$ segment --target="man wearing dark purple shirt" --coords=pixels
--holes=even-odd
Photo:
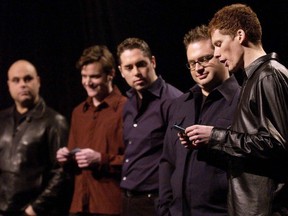
[[[171,100],[181,95],[182,92],[165,82],[162,78],[157,76],[155,71],[156,65],[155,57],[151,53],[150,49],[146,42],[137,38],[128,38],[121,43],[118,47],[117,52],[119,63],[119,69],[122,76],[131,88],[127,93],[128,100],[124,108],[124,127],[125,157],[122,172],[121,188],[123,189],[123,207],[122,216],[149,216],[156,215],[155,206],[155,200],[158,196],[158,190],[159,186],[158,179],[159,174],[158,169],[159,162],[162,152],[164,136],[168,125]]]
[[[187,64],[193,79],[197,85],[193,86],[189,91],[174,101],[173,106],[175,108],[165,137],[163,153],[160,163],[160,178],[159,182],[160,190],[158,208],[158,215],[163,216],[227,216],[227,199],[228,187],[226,171],[227,161],[227,157],[224,153],[208,151],[205,149],[191,149],[189,145],[181,145],[181,140],[186,138],[185,131],[179,132],[172,127],[175,124],[185,128],[197,123],[214,125],[226,128],[231,124],[240,92],[240,88],[234,76],[230,78],[227,68],[217,59],[213,55],[214,51],[208,31],[207,27],[203,25],[189,31],[184,38],[188,63]]]

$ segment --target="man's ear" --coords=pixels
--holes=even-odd
[[[40,76],[37,76],[37,80],[38,80],[40,87],[41,85],[41,80]]]
[[[113,76],[110,74],[108,74],[107,77],[108,81],[112,81],[113,80]]]
[[[115,76],[115,71],[116,70],[112,69],[107,76],[108,80],[111,81],[112,81]]]
[[[236,34],[236,36],[240,44],[244,44],[243,43],[246,39],[246,34],[244,30],[240,29],[239,29]]]
[[[122,78],[124,78],[124,76],[122,72],[121,66],[119,64],[118,68],[121,74]]]
[[[153,65],[154,70],[156,67],[156,60],[155,56],[152,56],[151,61],[151,62]]]

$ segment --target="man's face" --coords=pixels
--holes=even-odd
[[[40,82],[40,78],[39,78],[35,69],[29,62],[23,61],[18,61],[11,66],[8,71],[8,81],[7,81],[9,89],[11,96],[17,105],[22,107],[26,107],[29,105],[34,104],[39,97]]]
[[[233,38],[229,35],[227,35],[221,34],[219,30],[215,30],[212,34],[212,42],[215,48],[214,55],[221,62],[226,66],[227,66],[230,72],[236,72],[239,68],[243,68],[243,48],[241,44],[237,38],[237,36]]]
[[[189,44],[186,51],[188,63],[191,67],[193,64],[195,68],[190,69],[190,72],[194,81],[205,91],[209,93],[211,91],[217,86],[229,77],[229,73],[227,68],[221,63],[219,61],[217,58],[213,57],[214,51],[212,47],[211,40],[202,40],[194,42]]]
[[[120,56],[121,64],[119,67],[122,76],[126,81],[130,87],[135,89],[136,91],[140,91],[149,87],[157,78],[155,70],[156,64],[155,59],[153,56],[151,60],[146,56],[144,56],[142,51],[139,49],[134,49],[130,50],[125,50]]]
[[[109,75],[103,71],[103,69],[102,64],[98,62],[94,62],[83,66],[81,72],[82,80],[82,84],[86,91],[88,96],[96,99],[100,101],[104,99],[110,92],[110,90],[112,86],[113,73],[111,71],[111,75]]]

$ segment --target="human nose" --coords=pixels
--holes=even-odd
[[[19,85],[22,86],[26,86],[27,84],[27,83],[24,79],[20,79],[19,81]]]
[[[90,85],[91,83],[91,78],[89,77],[85,77],[83,81],[85,85]]]
[[[136,77],[139,73],[140,75],[140,71],[138,67],[136,66],[134,66],[132,70],[132,72]]]
[[[195,61],[195,70],[197,71],[205,69],[204,68],[204,67],[201,63],[197,61],[196,63]]]
[[[215,58],[219,58],[221,56],[220,51],[220,49],[216,47],[215,46],[214,52],[214,56]]]

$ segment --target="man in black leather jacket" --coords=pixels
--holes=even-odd
[[[229,191],[228,200],[229,216],[252,216],[288,215],[288,154],[287,150],[288,144],[288,71],[278,60],[276,53],[266,54],[262,47],[261,38],[262,34],[261,26],[256,14],[248,6],[241,4],[234,4],[223,8],[217,12],[209,23],[209,27],[215,48],[214,55],[233,72],[242,69],[244,81],[239,102],[231,128],[225,129],[208,126],[195,125],[186,129],[192,146],[200,148],[207,143],[209,148],[224,151],[233,156],[230,162],[229,181]],[[188,144],[182,139],[182,144]]]
[[[18,60],[8,69],[8,83],[9,91],[16,105],[0,112],[0,214],[2,216],[18,216],[22,215],[53,216],[65,216],[69,206],[69,200],[64,195],[68,195],[70,189],[67,178],[58,165],[56,161],[56,152],[59,147],[67,144],[68,125],[64,117],[45,105],[44,101],[39,95],[40,81],[35,68],[31,63],[25,60]]]

